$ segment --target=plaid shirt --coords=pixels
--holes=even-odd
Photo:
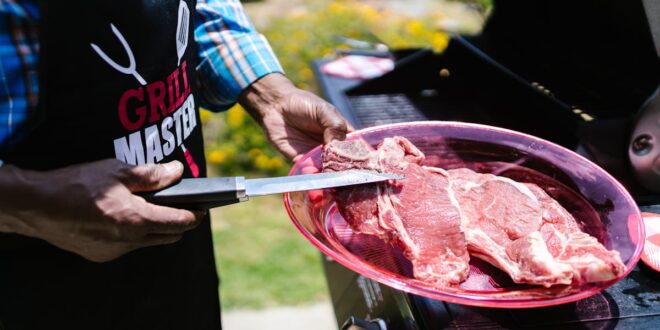
[[[196,5],[195,38],[199,47],[200,63],[198,67],[199,81],[202,87],[200,105],[213,111],[221,111],[229,108],[236,102],[242,90],[261,77],[270,73],[283,71],[264,36],[257,32],[238,0],[198,0]],[[35,114],[39,90],[37,71],[39,46],[38,41],[39,9],[36,0],[0,0],[0,160],[3,150],[19,141],[26,130],[24,124],[29,117]]]

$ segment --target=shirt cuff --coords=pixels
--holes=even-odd
[[[280,73],[284,72],[272,49],[264,36],[258,33],[240,33],[225,30],[212,32],[204,31],[196,32],[201,62],[198,66],[198,81],[201,88],[201,106],[212,111],[224,111],[235,104],[243,90],[262,77],[271,73]]]

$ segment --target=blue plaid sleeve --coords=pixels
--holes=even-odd
[[[242,91],[251,84],[260,78],[270,73],[284,72],[265,37],[256,31],[254,26],[244,11],[239,0],[198,0],[196,8],[197,16],[195,31],[195,38],[199,46],[200,63],[197,70],[201,73],[198,77],[202,95],[201,104],[204,108],[214,111],[226,110],[235,104]]]
[[[3,152],[19,141],[25,132],[24,126],[28,118],[35,114],[38,100],[38,81],[37,77],[38,47],[37,27],[39,16],[37,3],[30,1],[0,0],[0,159]]]

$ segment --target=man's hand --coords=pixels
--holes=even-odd
[[[182,163],[152,164],[133,167],[116,160],[105,160],[46,172],[25,171],[11,166],[0,167],[0,231],[17,233],[46,240],[56,246],[78,254],[90,260],[100,262],[111,260],[138,248],[155,245],[177,242],[186,231],[195,227],[202,218],[202,213],[153,205],[132,193],[161,189],[177,181],[183,172]]]
[[[351,130],[344,118],[336,111],[334,107],[315,95],[297,88],[284,76],[276,73],[265,76],[247,88],[241,96],[239,102],[263,127],[270,141],[288,158],[295,161],[305,152],[322,143],[327,143],[334,139],[344,139],[347,132]]]

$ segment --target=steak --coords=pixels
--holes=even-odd
[[[488,174],[480,174],[468,169],[445,169],[423,166],[425,155],[404,137],[387,138],[375,149],[363,140],[347,141],[334,141],[325,146],[323,156],[323,171],[338,171],[354,169],[363,169],[404,175],[405,180],[335,189],[333,193],[339,211],[354,231],[375,236],[401,248],[406,258],[411,261],[415,278],[440,287],[456,285],[465,280],[469,272],[469,255],[482,259],[504,271],[517,283],[551,286],[610,280],[621,276],[626,270],[617,251],[609,251],[593,237],[581,231],[573,216],[535,184],[517,182],[507,178]]]
[[[451,183],[450,188],[454,204],[459,205],[471,255],[484,260],[506,272],[517,283],[537,284],[547,286],[572,283],[573,271],[571,267],[556,260],[547,247],[539,230],[543,222],[541,203],[527,186],[509,179],[489,174],[479,174],[468,169],[448,170]]]
[[[323,171],[335,171],[355,169],[366,169],[405,175],[405,181],[365,185],[337,189],[334,194],[339,211],[351,227],[358,232],[377,236],[385,241],[399,246],[408,260],[412,263],[415,278],[438,286],[456,285],[465,280],[469,272],[469,258],[465,236],[461,228],[461,219],[458,209],[452,204],[447,189],[449,183],[447,177],[426,170],[420,165],[424,159],[424,155],[406,139],[395,137],[384,141],[375,151],[363,140],[342,142],[334,141],[326,146],[323,157]]]
[[[593,237],[581,231],[577,222],[570,213],[538,186],[531,184],[526,184],[541,203],[544,221],[539,230],[552,256],[562,263],[569,265],[573,268],[573,281],[582,282],[594,282],[612,280],[625,273],[626,267],[622,262],[618,251],[609,251]]]

